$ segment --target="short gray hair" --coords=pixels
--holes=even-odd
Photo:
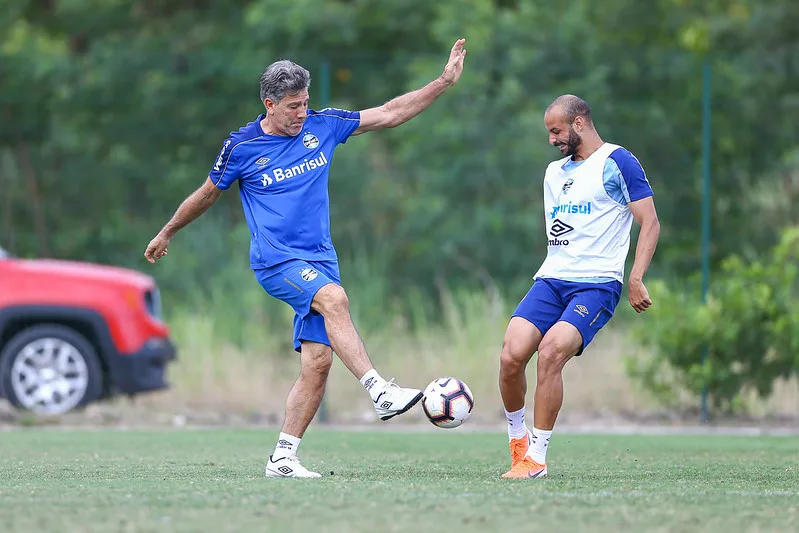
[[[292,95],[310,87],[311,79],[309,71],[293,62],[288,60],[280,60],[269,65],[262,75],[260,81],[260,97],[262,102],[267,98],[273,101],[277,104],[287,95]]]

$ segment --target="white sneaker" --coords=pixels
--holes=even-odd
[[[379,418],[384,421],[406,412],[423,398],[423,393],[420,389],[403,388],[394,383],[393,377],[385,386],[374,401],[376,411]]]
[[[308,470],[300,464],[299,460],[296,454],[280,458],[273,461],[271,454],[265,468],[265,477],[306,478],[320,478],[321,474],[314,472]]]

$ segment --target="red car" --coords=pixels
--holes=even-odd
[[[176,355],[176,348],[170,338],[168,326],[162,321],[159,291],[152,277],[128,269],[86,263],[43,259],[29,260],[14,258],[0,247],[0,395],[16,407],[48,414],[60,414],[94,401],[120,393],[130,395],[166,388],[165,367]]]

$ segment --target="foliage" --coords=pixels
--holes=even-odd
[[[419,117],[395,130],[358,137],[339,150],[332,171],[334,241],[343,256],[376,255],[390,292],[433,291],[440,283],[521,289],[545,253],[540,181],[545,163],[559,155],[546,143],[541,114],[554,97],[565,92],[580,94],[593,104],[596,121],[604,138],[628,146],[645,165],[656,194],[664,234],[652,274],[688,275],[698,267],[699,247],[702,62],[713,64],[713,265],[735,250],[751,257],[771,245],[797,202],[797,121],[778,119],[795,114],[798,102],[795,28],[799,15],[793,2],[782,0],[763,5],[750,0],[695,2],[688,0],[570,2],[568,18],[542,1],[478,0],[463,9],[424,0],[377,1],[252,0],[233,4],[194,0],[164,2],[117,0],[8,0],[0,17],[0,185],[0,241],[19,256],[50,255],[146,268],[140,252],[185,196],[203,181],[224,136],[261,112],[256,81],[267,62],[291,56],[313,71],[312,106],[370,107],[424,83],[439,73],[450,45],[458,36],[468,37],[467,69],[459,85]],[[184,298],[207,285],[207,277],[223,276],[232,268],[229,257],[247,258],[246,237],[238,197],[228,193],[202,224],[193,224],[175,239],[169,259],[177,264],[153,270],[166,290]],[[329,65],[330,81],[322,77],[322,64]]]
[[[401,316],[415,329],[450,316],[445,308],[471,305],[458,295],[480,292],[517,301],[546,252],[540,183],[546,163],[560,155],[547,144],[541,115],[559,93],[577,93],[590,101],[601,136],[632,149],[649,173],[661,221],[661,240],[650,274],[676,286],[695,275],[700,261],[703,65],[712,66],[711,217],[713,289],[707,306],[690,293],[656,287],[647,340],[660,349],[656,360],[635,370],[651,389],[670,391],[674,383],[697,392],[707,385],[718,405],[727,405],[747,386],[767,395],[773,378],[797,368],[795,268],[777,261],[787,244],[760,260],[777,243],[781,227],[799,224],[799,121],[789,119],[799,112],[798,5],[794,0],[650,0],[572,0],[565,13],[540,0],[474,0],[455,10],[452,3],[423,0],[249,0],[234,3],[203,0],[5,0],[0,21],[0,244],[18,256],[51,256],[123,265],[155,273],[169,304],[230,306],[217,320],[233,342],[243,342],[250,324],[281,319],[284,307],[268,304],[247,268],[247,235],[237,194],[225,194],[211,211],[174,238],[168,259],[150,268],[141,252],[183,199],[203,181],[226,135],[261,113],[256,84],[264,66],[285,56],[304,64],[314,74],[310,104],[364,109],[418,87],[439,74],[453,40],[467,37],[466,69],[459,84],[419,117],[397,129],[356,137],[338,150],[331,172],[333,237],[342,260],[342,275],[363,325],[377,330]],[[703,345],[708,347],[708,361],[700,363]]]
[[[736,254],[725,260],[721,271],[711,284],[706,303],[701,302],[696,291],[670,290],[663,282],[653,286],[651,292],[655,304],[647,313],[647,318],[636,332],[636,338],[644,346],[655,348],[655,357],[643,361],[638,357],[628,359],[630,373],[663,399],[673,398],[676,390],[685,389],[698,393],[706,388],[716,407],[734,408],[745,390],[753,390],[763,399],[771,394],[775,380],[799,374],[799,226],[785,231],[779,245],[761,259],[746,261]]]

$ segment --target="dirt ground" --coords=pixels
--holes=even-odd
[[[43,416],[16,410],[5,400],[0,400],[0,431],[35,427],[68,429],[73,428],[141,429],[150,428],[204,428],[227,427],[278,429],[282,420],[282,413],[250,413],[168,402],[170,393],[166,392],[157,397],[119,398],[90,405],[84,409],[56,417]],[[599,410],[593,412],[569,411],[561,413],[556,431],[566,433],[586,433],[655,434],[692,433],[754,435],[799,435],[799,417],[715,417],[705,423],[700,423],[698,412],[657,412],[643,413],[615,412]],[[358,429],[419,430],[441,431],[426,421],[420,408],[390,422],[380,422],[374,418],[370,405],[364,405],[368,410],[357,413],[337,413],[323,422],[318,415],[312,426]],[[484,415],[469,419],[460,430],[505,432],[505,423],[502,416],[488,416]]]

